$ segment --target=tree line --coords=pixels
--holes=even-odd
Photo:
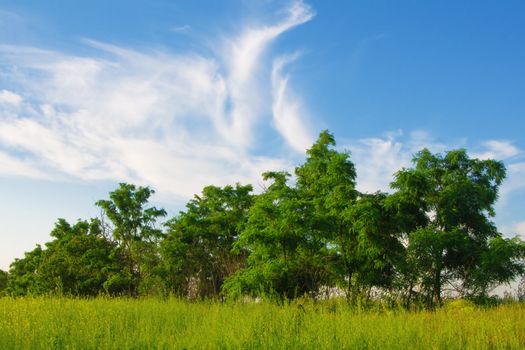
[[[104,200],[96,202],[102,213],[101,217],[70,223],[63,219],[57,221],[51,235],[51,241],[34,249],[12,263],[8,273],[0,270],[0,293],[13,296],[45,295],[95,296],[100,294],[137,296],[148,295],[174,295],[186,298],[226,298],[261,297],[282,300],[305,296],[320,298],[335,293],[345,295],[350,301],[365,297],[389,298],[407,306],[416,303],[432,307],[440,304],[447,293],[473,299],[486,297],[496,286],[510,282],[525,272],[525,243],[518,238],[504,238],[492,221],[499,188],[507,173],[501,161],[472,159],[463,148],[436,155],[424,148],[414,156],[412,167],[402,169],[394,174],[390,192],[362,193],[356,190],[356,170],[349,153],[336,150],[334,136],[324,130],[308,152],[305,162],[296,168],[294,178],[287,172],[272,171],[262,174],[269,185],[259,194],[254,194],[252,185],[208,186],[186,204],[185,210],[165,221],[166,211],[147,204],[153,189],[123,183]]]

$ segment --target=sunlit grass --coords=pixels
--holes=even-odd
[[[22,298],[18,299],[4,298],[0,300],[0,349],[7,349],[207,349],[259,349],[263,348],[278,349],[519,349],[525,348],[525,306],[521,304],[511,305],[488,309],[458,308],[445,308],[435,312],[373,311],[359,312],[342,303],[334,302],[330,304],[298,303],[282,306],[267,303],[225,304],[210,302],[190,303],[173,299],[169,300],[149,299],[140,300],[99,298],[90,300]]]

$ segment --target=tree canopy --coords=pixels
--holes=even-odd
[[[463,148],[436,155],[424,148],[414,156],[412,167],[402,169],[394,174],[390,192],[361,193],[356,188],[356,169],[349,152],[338,150],[333,135],[325,130],[307,152],[304,163],[296,167],[294,174],[275,169],[262,174],[268,186],[256,194],[251,185],[208,186],[187,203],[184,210],[165,221],[166,211],[148,204],[154,192],[151,188],[122,183],[105,199],[95,202],[102,210],[101,217],[70,223],[58,218],[49,243],[34,249],[12,263],[8,273],[0,270],[0,295],[35,295],[52,294],[82,296],[108,295],[175,295],[188,298],[211,298],[270,297],[281,301],[306,295],[317,299],[332,289],[344,294],[349,300],[383,294],[409,305],[417,302],[432,308],[440,304],[444,296],[453,294],[474,299],[486,297],[497,285],[509,283],[525,272],[525,243],[518,238],[504,238],[492,221],[500,187],[506,175],[505,164],[496,160],[472,159]]]

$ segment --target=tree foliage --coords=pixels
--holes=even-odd
[[[146,206],[154,191],[148,187],[137,187],[131,184],[121,183],[118,189],[109,193],[110,200],[97,200],[96,205],[100,207],[112,224],[112,235],[119,248],[119,252],[125,261],[126,268],[112,278],[107,284],[119,288],[127,284],[130,294],[138,295],[140,287],[147,290],[155,289],[162,294],[162,288],[159,284],[157,277],[158,267],[160,263],[158,252],[158,240],[163,237],[163,231],[156,226],[157,220],[167,214],[165,210]]]
[[[3,296],[7,287],[8,277],[8,272],[4,271],[0,269],[0,296]]]
[[[284,300],[306,295],[316,298],[331,290],[343,291],[350,301],[379,292],[404,302],[407,306],[416,301],[433,308],[450,292],[473,299],[486,297],[496,286],[510,282],[525,272],[525,243],[517,238],[504,238],[492,221],[499,189],[506,174],[504,165],[499,161],[473,159],[462,149],[435,155],[425,148],[414,156],[412,167],[403,169],[395,173],[390,192],[361,193],[356,188],[356,171],[349,152],[337,150],[333,135],[324,130],[307,152],[305,161],[295,169],[294,176],[282,171],[267,171],[262,176],[269,186],[256,196],[251,185],[208,186],[186,204],[185,210],[162,224],[166,211],[149,204],[153,189],[123,183],[106,198],[95,203],[102,209],[102,218],[80,220],[73,225],[62,219],[58,220],[51,234],[52,240],[13,262],[8,273],[0,271],[0,295],[36,295],[49,294],[91,296],[102,293],[133,296],[159,294],[191,298],[244,297],[269,297]]]
[[[490,286],[499,282],[507,282],[513,277],[523,268],[520,258],[520,242],[502,239],[491,219],[495,215],[494,206],[498,196],[498,190],[506,174],[503,163],[493,160],[481,160],[469,158],[465,150],[448,151],[445,155],[433,154],[426,148],[417,154],[413,160],[415,167],[397,172],[392,187],[396,190],[402,217],[414,218],[412,227],[405,226],[408,241],[407,260],[412,266],[408,270],[411,274],[410,287],[417,286],[429,306],[440,303],[445,285],[450,285],[463,295],[470,296],[488,291]],[[492,273],[497,266],[501,266],[497,273]],[[499,256],[502,260],[497,263],[495,256]],[[508,268],[501,268],[508,263]]]
[[[10,266],[7,290],[8,294],[15,296],[26,295],[36,295],[45,293],[46,291],[40,280],[38,272],[39,272],[38,267],[40,263],[43,251],[40,245],[37,245],[36,248],[31,251],[24,254],[24,258],[16,259]]]
[[[247,251],[243,250],[232,251],[233,246],[237,242],[246,222],[248,211],[253,203],[252,185],[243,186],[237,183],[235,186],[226,186],[222,188],[214,186],[209,186],[204,188],[201,196],[195,196],[186,206],[186,211],[181,213],[176,217],[168,221],[166,225],[167,231],[166,239],[161,243],[161,252],[164,262],[166,280],[171,291],[180,296],[188,296],[209,297],[218,295],[225,279],[233,274],[245,265]]]
[[[246,226],[235,245],[237,251],[246,250],[250,253],[247,263],[247,267],[231,277],[225,287],[225,291],[232,296],[247,294],[255,296],[260,295],[273,295],[283,298],[291,298],[316,291],[324,280],[326,273],[326,255],[322,252],[327,250],[324,243],[314,225],[313,207],[307,202],[303,201],[298,190],[289,186],[286,181],[290,174],[283,172],[268,172],[263,174],[263,179],[273,181],[265,193],[257,196],[250,210]]]
[[[15,295],[53,293],[63,295],[96,295],[103,291],[114,293],[123,292],[120,290],[116,290],[108,284],[114,274],[118,274],[123,267],[116,255],[116,246],[102,235],[99,221],[95,219],[90,222],[84,221],[79,221],[73,226],[63,219],[59,219],[51,233],[54,239],[46,244],[46,250],[39,246],[31,252],[26,254],[24,259],[17,260],[11,265],[9,291]]]

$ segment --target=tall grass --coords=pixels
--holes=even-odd
[[[210,302],[190,303],[173,299],[169,300],[149,299],[140,300],[99,298],[90,300],[22,298],[18,299],[2,298],[0,302],[0,349],[231,349],[525,349],[525,305],[519,304],[482,310],[469,307],[445,308],[434,312],[374,311],[361,312],[347,307],[344,303],[332,302],[328,304],[298,303],[282,306],[267,303],[225,304]]]

